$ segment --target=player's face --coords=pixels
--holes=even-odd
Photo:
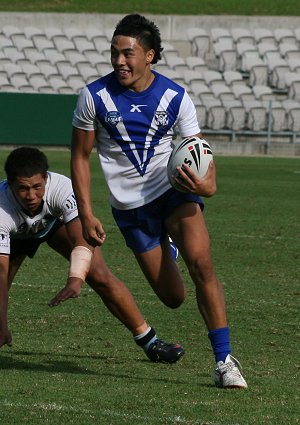
[[[39,213],[45,191],[47,176],[41,174],[37,174],[30,177],[20,177],[16,178],[14,182],[10,186],[16,198],[24,210],[29,216],[33,216]]]
[[[154,76],[151,71],[150,65],[154,55],[154,50],[152,49],[146,52],[136,38],[119,35],[112,38],[111,49],[111,62],[118,80],[122,86],[125,86],[131,90],[139,92],[144,90],[150,85],[153,80]]]

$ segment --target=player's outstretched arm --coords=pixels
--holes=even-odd
[[[68,278],[68,281],[65,287],[56,294],[53,298],[48,304],[50,307],[54,307],[67,300],[72,298],[76,298],[80,296],[82,286],[83,286],[84,282],[82,279],[78,278],[70,277],[72,278]]]

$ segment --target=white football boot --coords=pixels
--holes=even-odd
[[[228,354],[224,362],[220,360],[216,365],[214,376],[214,381],[216,386],[222,388],[247,388],[247,384],[245,380],[241,374],[241,366],[238,360],[229,354]]]

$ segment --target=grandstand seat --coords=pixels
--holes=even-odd
[[[195,97],[199,97],[203,102],[203,99],[211,98],[215,98],[211,90],[208,86],[207,84],[200,82],[191,82],[190,86]]]
[[[178,72],[182,75],[184,71],[189,69],[189,67],[186,62],[185,59],[179,56],[167,56],[165,60],[166,60],[166,63],[170,69],[172,69]]]
[[[97,64],[109,64],[109,62],[105,56],[97,52],[93,51],[87,51],[83,53],[85,54],[84,55],[91,65],[94,66]]]
[[[73,41],[66,38],[55,38],[54,36],[53,41],[54,45],[58,52],[63,53],[67,51],[75,51],[76,49],[76,47]]]
[[[46,37],[50,40],[51,40],[57,37],[66,38],[66,36],[62,29],[57,27],[52,27],[52,26],[50,27],[45,27],[45,30],[44,30]]]
[[[275,97],[272,90],[269,86],[263,85],[256,85],[252,86],[252,91],[254,95],[257,100],[275,100]]]
[[[257,48],[262,59],[265,59],[266,55],[269,52],[275,52],[279,53],[279,50],[277,44],[275,44],[267,42],[259,42],[261,43],[257,43]]]
[[[284,77],[287,72],[289,72],[289,65],[284,59],[269,55],[267,58],[267,64],[269,72],[269,82],[270,86],[279,89],[286,89],[286,82]]]
[[[236,99],[241,101],[243,102],[244,100],[253,101],[255,100],[255,96],[252,91],[250,87],[244,84],[240,84],[240,85],[237,84],[232,86],[232,91]]]
[[[223,84],[224,82],[223,77],[221,72],[214,70],[207,70],[202,73],[205,83],[209,86],[213,85],[214,84]]]
[[[18,26],[14,25],[6,24],[8,25],[3,25],[2,29],[1,27],[1,32],[7,37],[12,38],[13,36],[20,35],[24,35],[24,31],[20,28]]]
[[[206,56],[209,50],[210,44],[210,39],[209,35],[205,29],[201,28],[188,28],[187,31],[187,37],[188,39],[191,43],[191,49],[192,55],[200,57],[204,59],[205,59]]]
[[[95,46],[94,42],[89,40],[86,38],[74,38],[73,41],[75,45],[76,50],[81,53],[85,53],[87,51],[93,51],[97,52],[96,46]]]
[[[273,31],[276,42],[279,44],[283,42],[291,43],[296,44],[297,41],[294,33],[291,29],[287,28],[275,28],[274,31]]]
[[[22,64],[19,64],[11,62],[3,65],[3,69],[5,70],[8,77],[10,78],[13,76],[21,76],[26,78],[26,74],[23,69],[21,65]]]
[[[251,34],[250,30],[245,28],[235,27],[234,27],[231,29],[231,33],[234,43],[237,43],[236,44],[241,42],[249,44],[255,44],[255,39],[253,34]]]
[[[14,47],[13,41],[8,37],[2,34],[0,34],[0,50],[4,48],[5,47]]]
[[[170,56],[179,56],[179,53],[177,49],[169,42],[164,40],[163,42],[162,40],[162,48],[163,46],[162,56],[166,59]]]
[[[300,73],[294,72],[286,72],[284,76],[286,84],[286,86],[288,89],[288,97],[295,100],[300,101]]]
[[[276,40],[274,35],[272,31],[270,29],[258,27],[259,28],[255,28],[253,32],[256,43],[257,44],[263,42],[274,44],[276,44]]]
[[[233,46],[233,38],[229,30],[225,28],[219,27],[214,27],[212,28],[211,29],[211,39],[213,43],[214,43],[221,40],[225,41],[226,40],[228,44],[229,45]]]
[[[300,132],[300,102],[296,101],[292,99],[286,99],[282,101],[282,105],[284,108],[286,112],[287,126],[290,131],[299,132]]]
[[[204,79],[202,74],[201,72],[190,69],[186,70],[183,73],[184,82],[189,85],[193,83],[194,82],[199,82],[204,83]]]
[[[290,71],[300,72],[300,59],[296,59],[292,58],[291,59],[287,59],[287,63],[289,67]]]
[[[223,84],[219,83],[221,84],[214,84],[211,86],[211,90],[215,97],[223,102],[223,100],[228,99],[234,100],[235,98],[234,94],[229,86],[224,83]]]
[[[16,47],[12,46],[10,47],[4,47],[2,50],[6,58],[15,63],[19,63],[26,62],[26,58],[24,53],[19,51]]]
[[[246,116],[246,112],[244,107],[241,101],[236,99],[223,99],[222,103],[226,111],[226,127],[234,131],[237,131],[242,130],[245,128]]]
[[[80,53],[79,52],[75,50],[76,51],[69,51],[65,52],[65,60],[66,60],[72,64],[73,66],[77,66],[80,62],[81,63],[89,64],[89,61],[84,54]]]
[[[219,39],[218,41],[213,44],[213,49],[216,57],[218,61],[218,70],[222,72],[226,70],[235,70],[237,65],[237,56],[236,51],[231,44],[226,41],[227,40],[226,38],[224,42],[223,39]]]
[[[26,76],[16,75],[12,75],[10,78],[10,83],[18,89],[18,90],[26,92],[31,91],[31,92],[35,90],[27,79]]]
[[[246,84],[245,80],[244,80],[242,75],[239,71],[233,70],[234,71],[228,70],[230,71],[224,71],[223,74],[223,78],[227,85],[230,86],[234,85],[235,84]]]
[[[297,42],[300,48],[300,27],[296,28],[294,30],[295,37]]]
[[[49,62],[47,62],[41,61],[43,62],[38,62],[38,65],[37,65],[41,72],[44,77],[48,78],[51,76],[59,76],[60,74],[56,66],[57,65],[53,65]]]
[[[64,54],[59,52],[54,48],[49,48],[45,49],[44,48],[43,52],[45,56],[49,61],[52,65],[57,65],[57,63],[68,63],[68,60]]]
[[[206,108],[206,125],[211,129],[216,130],[220,130],[225,128],[226,126],[226,110],[219,99],[212,99],[214,98],[209,99],[205,98],[204,100],[201,99]]]
[[[95,27],[88,27],[85,31],[87,38],[87,39],[92,41],[97,40],[102,41],[108,43],[107,37],[103,31]]]
[[[39,51],[36,49],[29,49],[31,50],[26,50],[25,53],[26,58],[31,64],[35,64],[39,66],[39,64],[44,63],[50,64],[50,63],[49,59],[47,59],[44,53]]]
[[[15,38],[13,42],[15,47],[20,51],[22,51],[25,49],[30,48],[34,48],[35,46],[32,40],[27,38],[24,34],[21,36],[19,36]]]
[[[64,29],[64,33],[67,37],[68,39],[73,41],[75,43],[80,40],[83,39],[87,39],[87,37],[83,30],[82,31],[79,27],[75,27],[71,26],[73,27],[67,27]]]
[[[21,65],[21,66],[24,73],[28,78],[32,76],[40,76],[44,75],[44,74],[41,69],[37,65],[29,63],[25,63]]]
[[[185,59],[185,60],[187,64],[190,69],[202,72],[208,70],[208,66],[206,62],[205,62],[203,58],[194,56],[187,56]]]
[[[246,118],[246,125],[249,130],[254,131],[262,131],[267,129],[267,112],[265,107],[261,101],[255,100],[246,100],[246,99],[242,101],[243,105],[244,106],[247,113]]]
[[[167,69],[166,69],[162,72],[161,73],[167,77],[171,79],[179,84],[184,84],[184,77],[180,73],[175,70],[169,68]]]
[[[24,26],[24,33],[26,37],[26,38],[34,40],[33,39],[36,37],[46,37],[44,30],[41,29],[37,27],[28,25],[30,26]]]
[[[46,38],[38,38],[34,40],[34,44],[38,51],[43,51],[46,49],[55,49],[56,51],[56,47],[53,41]]]
[[[300,50],[297,45],[292,43],[283,42],[279,44],[279,50],[281,54],[281,55],[285,60],[292,59],[300,59]]]
[[[275,132],[278,131],[283,131],[287,130],[287,121],[285,108],[283,106],[281,102],[274,100],[263,100],[262,102],[265,107],[267,112],[267,117],[268,123],[269,125],[269,119],[271,120],[270,124],[270,129]]]

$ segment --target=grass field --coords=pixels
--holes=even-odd
[[[162,14],[193,15],[203,14],[214,15],[260,15],[299,16],[299,4],[298,0],[274,0],[271,2],[267,0],[226,0],[222,1],[216,0],[203,1],[195,0],[176,1],[162,0],[143,1],[133,0],[110,0],[108,1],[100,0],[17,0],[0,0],[0,11],[35,12],[57,12],[78,13],[82,12],[93,13],[128,13],[132,12]]]
[[[0,349],[0,423],[7,425],[21,424],[130,425],[182,424],[189,425],[277,425],[300,424],[299,377],[299,317],[300,275],[299,230],[300,158],[250,158],[216,157],[219,189],[217,195],[206,202],[205,214],[212,241],[212,250],[218,274],[225,288],[231,329],[233,352],[242,362],[249,389],[245,391],[215,389],[212,377],[214,363],[204,325],[198,316],[191,282],[181,259],[179,265],[186,280],[189,297],[179,310],[169,310],[160,303],[147,285],[130,253],[125,247],[112,218],[106,199],[107,193],[94,156],[92,163],[93,200],[96,212],[102,219],[108,235],[103,252],[113,271],[128,284],[146,318],[163,338],[181,342],[186,349],[186,355],[175,365],[152,364],[134,343],[129,332],[106,310],[95,294],[85,286],[79,299],[70,301],[55,309],[47,308],[47,302],[65,282],[67,263],[43,245],[34,259],[26,261],[16,278],[10,294],[9,318],[15,346]],[[52,170],[68,174],[68,152],[47,151]],[[0,165],[4,160],[8,151],[0,150]],[[4,176],[1,166],[0,177]]]

